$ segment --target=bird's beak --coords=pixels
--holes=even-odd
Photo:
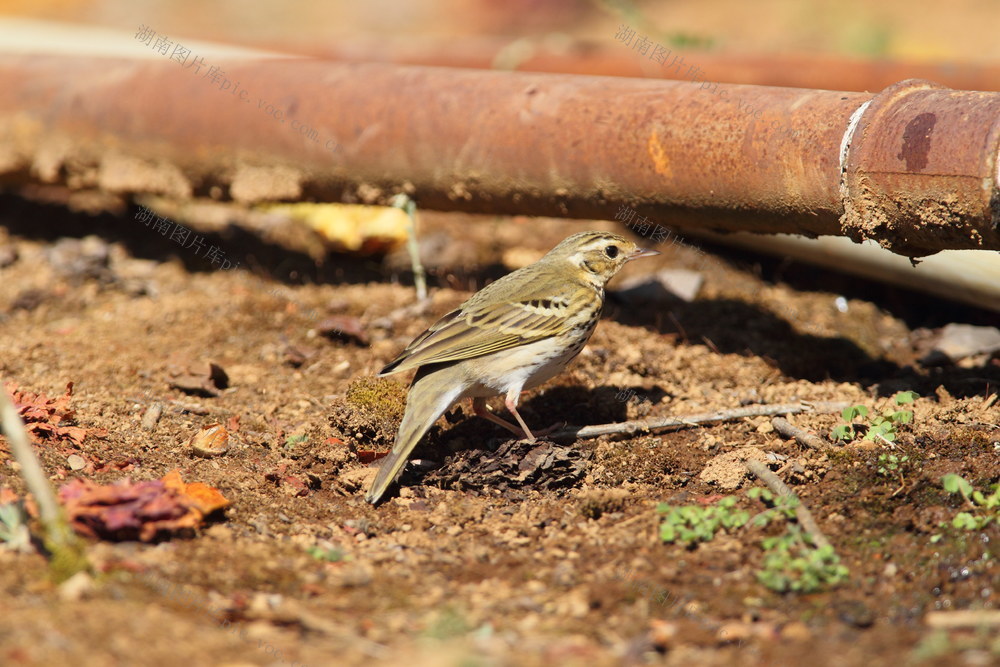
[[[654,250],[641,248],[637,248],[626,257],[626,261],[631,261],[643,257],[659,255],[661,252]]]

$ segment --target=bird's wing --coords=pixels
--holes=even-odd
[[[501,302],[472,299],[443,317],[408,345],[404,351],[381,371],[380,376],[415,368],[428,364],[468,359],[507,349],[553,336],[563,330],[570,314],[570,298],[564,297],[524,295],[529,298]]]

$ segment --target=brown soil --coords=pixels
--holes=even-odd
[[[209,239],[242,262],[239,270],[217,271],[125,216],[88,218],[6,197],[0,248],[15,248],[18,259],[0,271],[0,376],[26,390],[56,395],[72,380],[77,425],[108,431],[77,448],[40,446],[38,451],[57,485],[77,476],[99,482],[158,479],[170,470],[219,488],[234,505],[197,534],[152,544],[91,542],[87,552],[99,571],[88,586],[51,586],[44,557],[0,551],[0,664],[37,665],[368,664],[377,660],[423,664],[868,664],[985,664],[998,658],[996,636],[973,631],[931,631],[923,621],[932,610],[995,608],[1000,598],[996,549],[1000,527],[973,534],[937,528],[962,508],[940,485],[940,475],[956,471],[981,488],[1000,479],[998,363],[923,368],[917,362],[926,327],[953,320],[986,323],[993,316],[827,273],[727,254],[700,255],[690,246],[661,247],[663,255],[628,267],[628,277],[668,267],[701,267],[707,282],[695,302],[663,301],[642,306],[611,300],[594,338],[566,373],[522,398],[528,424],[587,424],[697,413],[749,404],[842,400],[880,407],[899,389],[920,391],[913,423],[904,427],[894,453],[910,456],[899,476],[879,475],[877,457],[889,448],[861,443],[822,454],[779,438],[765,417],[662,434],[524,447],[462,406],[450,411],[414,455],[427,463],[405,473],[401,490],[379,508],[362,502],[363,488],[373,471],[358,456],[389,445],[402,389],[351,384],[372,375],[428,324],[509,267],[503,259],[536,257],[582,224],[425,214],[423,235],[444,234],[474,246],[478,261],[439,263],[426,315],[408,314],[415,297],[407,275],[391,274],[377,258],[332,257],[320,267],[236,234]],[[712,484],[698,476],[720,454],[756,447],[810,508],[850,572],[850,582],[829,592],[778,595],[756,581],[766,529],[742,528],[691,549],[660,543],[656,503],[699,504],[730,493],[753,515],[765,508],[745,493],[760,482],[729,471]],[[233,422],[240,419],[229,452],[214,458],[194,457],[184,443],[204,425]],[[171,388],[172,378],[212,361],[225,369],[230,385],[214,396]],[[322,336],[322,319],[359,317],[364,336]],[[0,484],[24,492],[6,447],[0,444]],[[794,424],[828,434],[838,415],[791,416]],[[142,430],[139,421],[154,402],[165,408],[153,430]],[[97,234],[86,251],[59,238],[85,230]],[[315,545],[343,555],[334,563],[310,555]],[[73,472],[66,457],[76,454],[87,466]],[[838,294],[847,296],[847,313],[834,305]]]

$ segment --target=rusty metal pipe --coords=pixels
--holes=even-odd
[[[715,230],[844,235],[873,239],[898,252],[919,257],[946,248],[1000,248],[997,226],[997,155],[1000,144],[1000,94],[945,90],[911,82],[877,95],[811,90],[682,82],[286,60],[282,61],[207,63],[199,73],[177,63],[10,56],[0,60],[0,182],[49,182],[126,194],[146,192],[254,201],[301,199],[379,202],[402,190],[430,209],[608,219],[630,207],[662,224]],[[225,76],[214,81],[205,75],[209,66],[220,67]]]
[[[317,44],[277,42],[266,45],[279,51],[345,62],[379,62],[406,65],[439,66],[588,75],[652,78],[684,80],[684,71],[658,63],[611,39],[606,43],[556,41],[547,37],[504,40],[493,38],[467,38],[441,46],[440,42],[413,39],[392,41],[356,39]],[[841,55],[806,53],[763,54],[674,49],[672,54],[688,63],[696,63],[707,79],[724,83],[855,91],[881,90],[901,80],[913,78],[928,79],[955,89],[1000,91],[1000,65],[990,63],[924,62],[887,59],[865,59]]]

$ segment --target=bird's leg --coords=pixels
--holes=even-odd
[[[489,411],[484,397],[477,397],[472,400],[474,413],[479,416],[488,420],[510,431],[520,438],[526,437],[526,432],[517,426]]]
[[[519,423],[525,430],[525,435],[529,441],[534,442],[536,436],[545,436],[563,428],[568,424],[564,421],[557,422],[546,428],[541,430],[532,431],[528,430],[523,420],[516,409],[521,394],[527,393],[528,390],[513,392],[513,399],[511,399],[511,395],[509,392],[506,403],[507,407],[517,419]],[[513,407],[510,401],[513,400]]]
[[[528,441],[533,443],[536,439],[520,415],[517,409],[517,404],[519,399],[520,387],[516,387],[507,392],[505,400],[505,404],[507,408],[513,415],[522,429],[525,437]]]

